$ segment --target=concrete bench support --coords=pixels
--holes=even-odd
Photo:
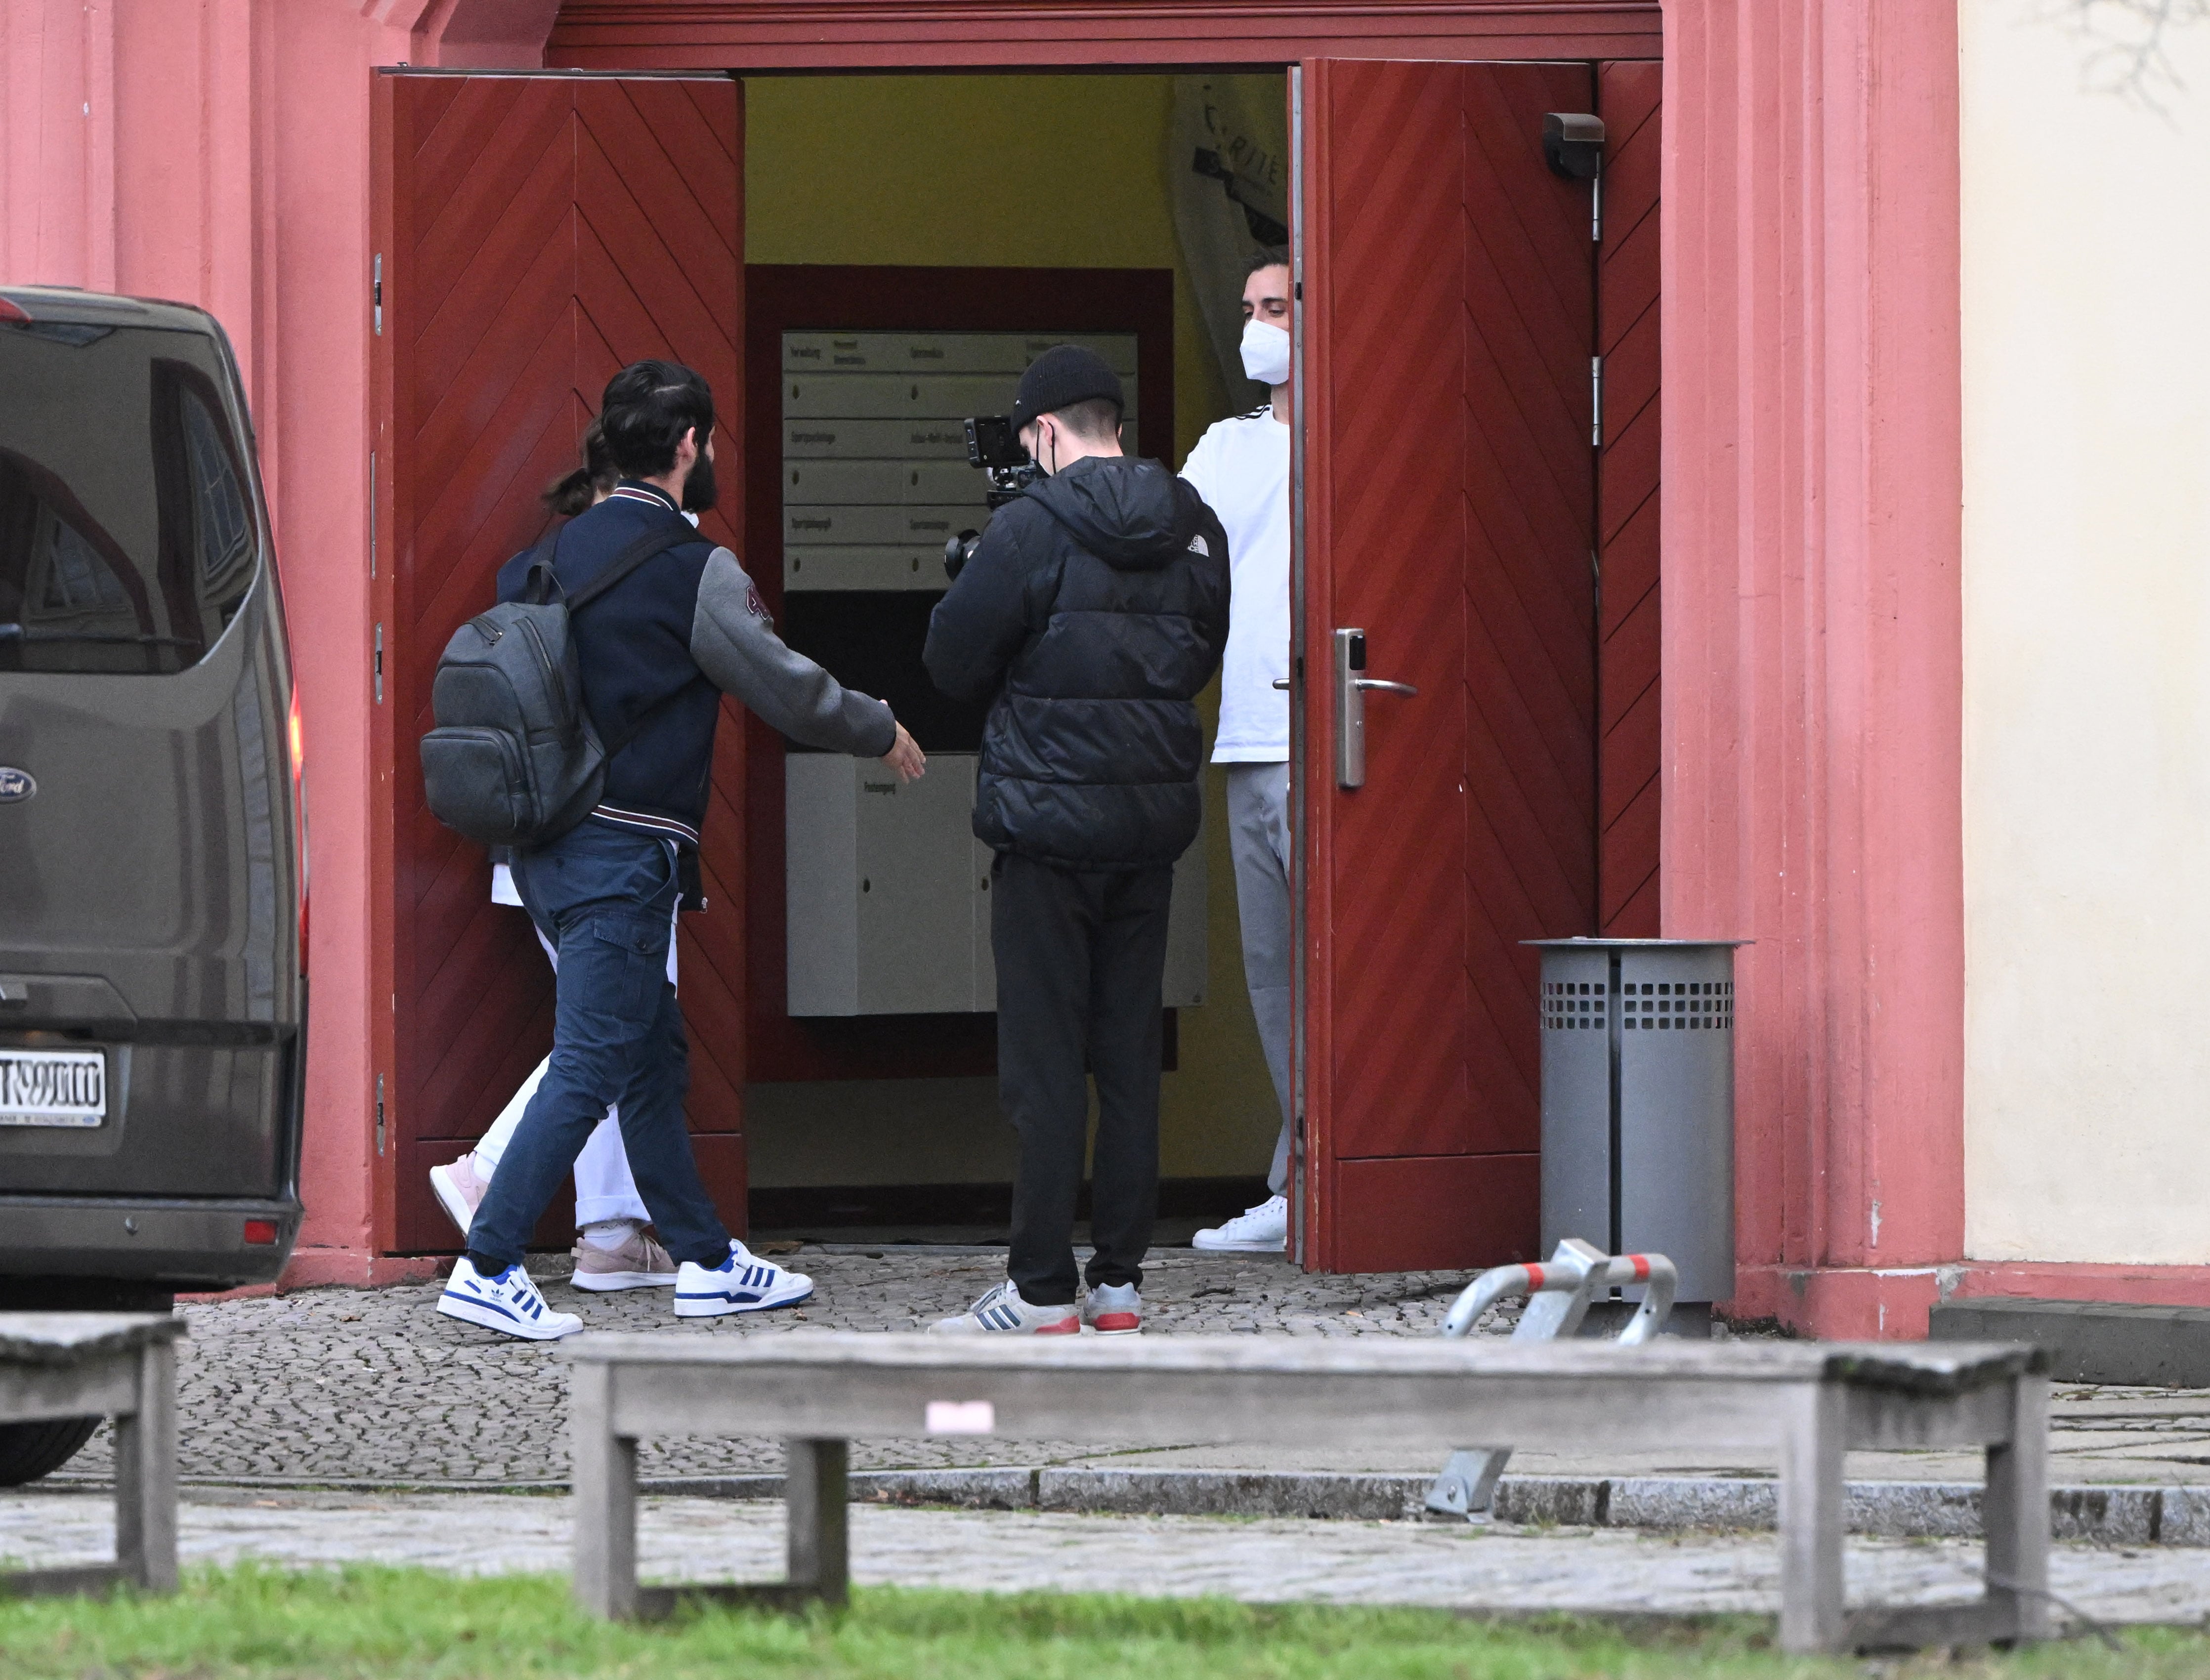
[[[172,1591],[178,1580],[175,1342],[185,1331],[182,1320],[159,1314],[0,1313],[0,1423],[104,1416],[115,1420],[116,1562],[105,1565],[0,1574],[0,1594],[17,1595],[106,1591],[120,1581],[157,1592]]]
[[[2047,1629],[2046,1384],[2029,1349],[1987,1345],[1482,1343],[1205,1337],[1132,1339],[961,1339],[800,1333],[766,1336],[586,1335],[569,1343],[577,1504],[575,1592],[586,1608],[609,1617],[661,1615],[679,1597],[841,1602],[848,1592],[847,1441],[947,1433],[1151,1446],[1227,1441],[1328,1446],[1350,1431],[1381,1429],[1402,1446],[1579,1446],[1597,1439],[1619,1448],[1766,1447],[1780,1458],[1781,1644],[1796,1652],[2035,1639]],[[636,1442],[644,1435],[781,1433],[788,1443],[788,1578],[761,1586],[641,1588],[636,1580]],[[1844,1456],[1847,1449],[1965,1446],[1985,1450],[1988,1592],[1968,1605],[1850,1611],[1843,1600]]]

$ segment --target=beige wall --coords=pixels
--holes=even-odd
[[[2162,113],[2090,88],[2104,64],[2038,0],[1961,0],[1967,987],[1967,1253],[1974,1258],[2182,1264],[2210,1261],[2210,24],[2172,27],[2165,45],[2184,86],[2161,92]]]
[[[1180,266],[1166,181],[1171,80],[1150,76],[758,77],[746,81],[746,257],[751,263],[1175,268],[1175,464],[1211,420],[1231,411]],[[989,1080],[753,1085],[747,1094],[747,1135],[755,1186],[1004,1181],[1016,1156]],[[1180,1070],[1162,1081],[1162,1173],[1168,1177],[1263,1175],[1270,1160],[1280,1117],[1259,1049],[1242,981],[1222,776],[1208,773],[1209,1003],[1180,1015]],[[1217,708],[1217,686],[1203,700],[1209,734]]]

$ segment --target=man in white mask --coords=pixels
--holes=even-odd
[[[1281,1253],[1287,1248],[1289,1161],[1292,1138],[1289,1052],[1291,1031],[1289,782],[1289,716],[1288,695],[1273,686],[1289,675],[1290,654],[1289,380],[1292,287],[1286,251],[1269,247],[1253,256],[1243,293],[1242,361],[1250,378],[1271,388],[1269,403],[1210,427],[1186,462],[1181,474],[1218,515],[1229,540],[1233,584],[1230,629],[1223,666],[1221,710],[1213,761],[1227,765],[1229,813],[1247,982],[1259,1038],[1283,1118],[1268,1175],[1269,1199],[1222,1226],[1197,1232],[1194,1247],[1214,1251]]]

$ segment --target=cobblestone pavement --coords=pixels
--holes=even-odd
[[[1005,1592],[1048,1590],[1510,1610],[1772,1613],[1778,1606],[1778,1547],[1772,1536],[1697,1535],[1659,1538],[1617,1531],[1485,1531],[1454,1525],[889,1509],[861,1506],[852,1509],[852,1562],[858,1581]],[[182,1552],[188,1563],[257,1558],[295,1568],[374,1560],[468,1573],[565,1572],[570,1565],[568,1499],[558,1495],[346,1495],[242,1492],[189,1495],[180,1514]],[[641,1503],[640,1573],[647,1580],[772,1580],[782,1571],[782,1510],[772,1504],[647,1496]],[[2057,1545],[2051,1560],[2052,1590],[2090,1615],[2104,1621],[2195,1621],[2210,1611],[2210,1561],[2202,1551]],[[1846,1556],[1851,1602],[1926,1603],[1977,1596],[1981,1549],[1970,1542],[1852,1541]],[[46,1491],[0,1495],[0,1556],[23,1566],[91,1562],[112,1555],[112,1506],[98,1495]]]
[[[551,1345],[514,1341],[435,1314],[438,1284],[361,1290],[337,1289],[186,1306],[190,1334],[179,1348],[180,1473],[188,1478],[500,1484],[565,1481],[566,1367]],[[1004,1250],[830,1251],[812,1248],[780,1259],[816,1278],[814,1299],[795,1310],[700,1320],[674,1320],[664,1290],[588,1296],[565,1285],[568,1260],[540,1256],[531,1268],[556,1308],[581,1313],[588,1328],[720,1336],[782,1333],[802,1327],[909,1332],[966,1305],[1004,1276]],[[1464,1273],[1405,1273],[1369,1277],[1314,1277],[1268,1257],[1202,1255],[1184,1249],[1157,1255],[1145,1270],[1147,1324],[1154,1330],[1315,1335],[1434,1333]],[[854,1468],[1050,1463],[1095,1449],[1045,1443],[993,1443],[969,1437],[854,1443]],[[667,1439],[641,1443],[639,1472],[646,1477],[780,1472],[782,1449],[776,1441]],[[70,1464],[64,1476],[106,1478],[112,1467],[104,1433]]]
[[[566,1368],[551,1345],[511,1341],[435,1315],[436,1283],[365,1290],[332,1288],[185,1307],[191,1334],[179,1349],[180,1469],[186,1479],[508,1485],[565,1482]],[[588,1327],[722,1336],[783,1333],[799,1327],[909,1331],[966,1304],[1003,1276],[1003,1249],[843,1246],[780,1256],[817,1278],[817,1295],[797,1310],[703,1320],[675,1320],[665,1290],[588,1296],[566,1286],[566,1257],[539,1256],[533,1268],[556,1306],[581,1313]],[[1149,1330],[1309,1335],[1433,1335],[1466,1273],[1311,1276],[1277,1259],[1156,1250],[1144,1282]],[[2210,1393],[2059,1387],[2052,1409],[2051,1480],[2061,1484],[2210,1483]],[[993,1441],[972,1436],[854,1443],[854,1467],[877,1469],[1089,1463],[1146,1466],[1414,1472],[1435,1469],[1433,1453],[1395,1446],[1380,1429],[1325,1450],[1209,1446],[1147,1450],[1139,1459],[1107,1446]],[[1599,1441],[1585,1452],[1516,1454],[1515,1473],[1609,1476],[1732,1475],[1770,1470],[1752,1455],[1607,1450]],[[780,1472],[781,1447],[776,1441],[664,1439],[641,1443],[640,1472],[649,1478]],[[1981,1467],[1973,1453],[1851,1453],[1851,1478],[1978,1482]],[[62,1480],[105,1479],[112,1465],[104,1435],[60,1473]],[[1501,1333],[1509,1316],[1493,1313],[1481,1327]]]

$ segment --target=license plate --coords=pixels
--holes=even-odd
[[[0,1126],[91,1128],[102,1125],[106,1113],[106,1059],[104,1052],[49,1051],[0,1048]]]

